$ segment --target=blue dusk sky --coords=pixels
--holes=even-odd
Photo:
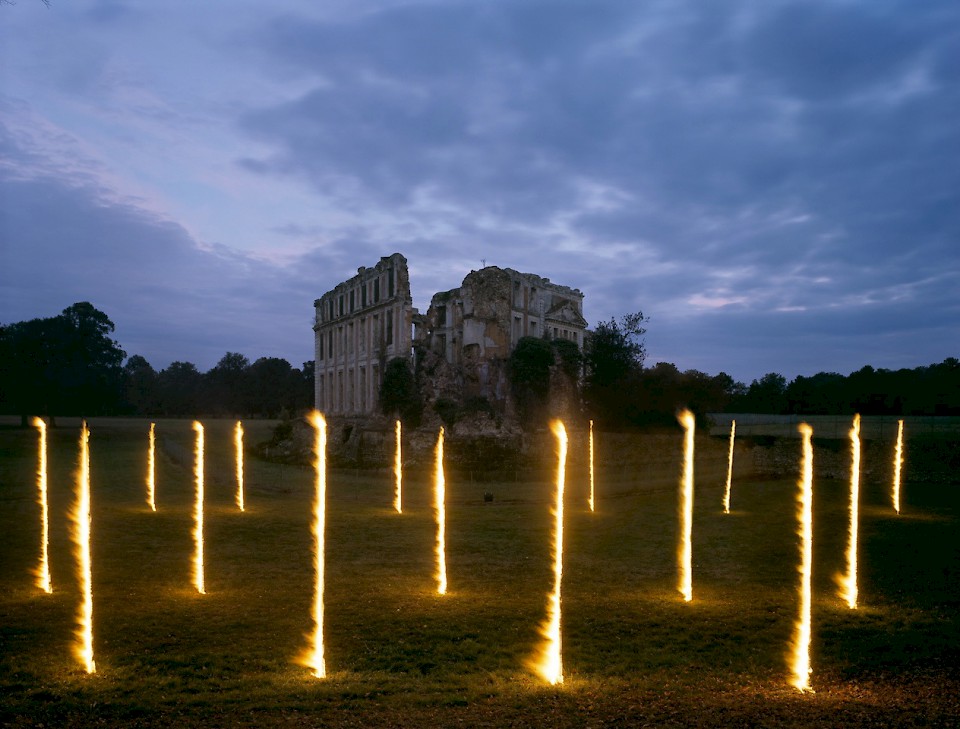
[[[955,0],[891,1],[659,0],[323,0],[217,1],[19,0],[0,4],[0,323],[55,315],[75,301],[89,301],[110,316],[127,355],[141,354],[158,370],[179,359],[209,370],[228,351],[285,358],[296,366],[313,357],[313,300],[364,266],[398,250],[409,260],[414,304],[424,312],[433,293],[452,288],[485,263],[535,273],[584,291],[584,315],[591,324],[640,309],[648,316],[647,365],[662,361],[748,382],[772,371],[786,376],[927,365],[960,354],[960,4]]]

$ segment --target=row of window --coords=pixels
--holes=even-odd
[[[366,367],[351,368],[327,375],[320,373],[318,379],[318,401],[316,405],[318,409],[329,412],[369,412],[375,409],[380,384],[378,366],[374,363],[368,372]]]
[[[331,321],[340,316],[354,313],[358,307],[362,309],[370,305],[379,303],[381,298],[381,280],[386,279],[387,289],[387,299],[391,299],[395,293],[395,277],[393,268],[389,268],[386,272],[371,280],[358,285],[346,293],[329,297],[321,306],[321,313],[325,321]]]
[[[395,310],[392,308],[387,310],[384,316],[384,325],[381,326],[380,318],[378,314],[353,322],[338,326],[335,331],[331,326],[325,337],[322,332],[318,337],[318,346],[317,357],[319,361],[331,360],[342,353],[353,354],[356,346],[360,353],[365,353],[367,349],[367,342],[371,341],[371,347],[376,347],[380,338],[387,347],[393,344],[394,319]],[[356,334],[360,334],[357,342]]]
[[[523,332],[523,325],[521,316],[514,316],[514,325],[513,338],[515,342],[523,335],[536,337],[541,335],[538,330],[537,321],[532,320],[528,320],[527,329],[526,333]],[[545,329],[548,335],[555,339],[561,338],[571,340],[579,345],[579,331],[560,327],[546,327]]]

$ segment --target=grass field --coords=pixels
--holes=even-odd
[[[795,477],[761,481],[743,460],[735,471],[732,514],[721,513],[726,441],[698,438],[693,549],[693,602],[685,604],[676,589],[677,481],[680,471],[680,434],[617,438],[638,466],[624,469],[598,432],[597,512],[589,513],[582,453],[568,468],[563,596],[563,686],[546,687],[530,669],[552,581],[550,555],[552,453],[543,453],[539,478],[519,483],[463,483],[447,476],[447,596],[435,595],[431,488],[424,474],[406,478],[403,515],[393,512],[391,473],[332,472],[327,485],[326,679],[317,680],[295,660],[307,647],[313,586],[310,524],[312,471],[246,458],[246,513],[235,507],[231,421],[206,422],[206,591],[199,596],[191,585],[193,466],[191,421],[158,421],[157,513],[145,504],[147,421],[91,420],[91,451],[95,675],[84,674],[71,651],[79,593],[66,516],[72,502],[79,422],[62,418],[50,435],[51,595],[33,586],[40,536],[35,480],[37,432],[0,424],[0,725],[18,727],[219,726],[957,726],[960,716],[960,484],[904,483],[904,514],[891,512],[887,483],[862,483],[860,609],[849,611],[837,596],[833,577],[843,569],[846,483],[815,478],[814,604],[811,695],[789,688],[786,654],[796,610]],[[245,422],[247,445],[268,438],[271,422]]]

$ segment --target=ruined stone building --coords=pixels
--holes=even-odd
[[[315,301],[315,401],[318,409],[332,415],[363,415],[375,413],[383,369],[393,357],[405,357],[416,363],[427,382],[423,383],[428,401],[447,396],[459,400],[480,396],[502,405],[508,397],[506,362],[521,336],[569,339],[582,348],[587,324],[582,315],[583,294],[579,290],[556,284],[540,276],[492,266],[467,274],[459,288],[435,294],[425,316],[412,306],[406,258],[397,252],[370,268],[360,267],[356,276],[342,283]]]
[[[587,324],[582,315],[583,294],[579,290],[556,284],[536,275],[491,266],[467,274],[459,288],[435,294],[423,322],[419,338],[428,359],[431,354],[439,360],[436,395],[459,398],[484,397],[495,403],[504,403],[508,394],[506,362],[520,338],[526,336],[569,339],[582,347]]]

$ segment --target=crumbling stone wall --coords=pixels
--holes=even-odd
[[[960,443],[948,439],[933,437],[923,437],[907,441],[905,445],[902,478],[914,482],[941,483],[957,483],[960,466]],[[801,452],[800,439],[793,437],[751,436],[736,441],[749,449],[754,470],[757,474],[781,477],[799,474]],[[849,441],[845,439],[814,439],[814,468],[817,479],[849,480],[851,458]],[[866,440],[861,445],[861,480],[893,483],[893,442],[889,440]]]
[[[504,413],[512,411],[507,364],[511,352],[523,336],[561,337],[575,342],[582,347],[586,323],[582,316],[582,293],[578,290],[552,283],[547,279],[532,274],[492,266],[468,273],[459,288],[435,294],[423,319],[423,333],[421,341],[424,352],[423,366],[425,399],[428,404],[444,396],[462,401],[484,397]],[[574,400],[578,401],[575,382],[558,383],[564,386],[550,389],[560,394],[560,402],[551,409],[561,413],[575,412]],[[451,366],[446,369],[437,362],[439,358]]]

